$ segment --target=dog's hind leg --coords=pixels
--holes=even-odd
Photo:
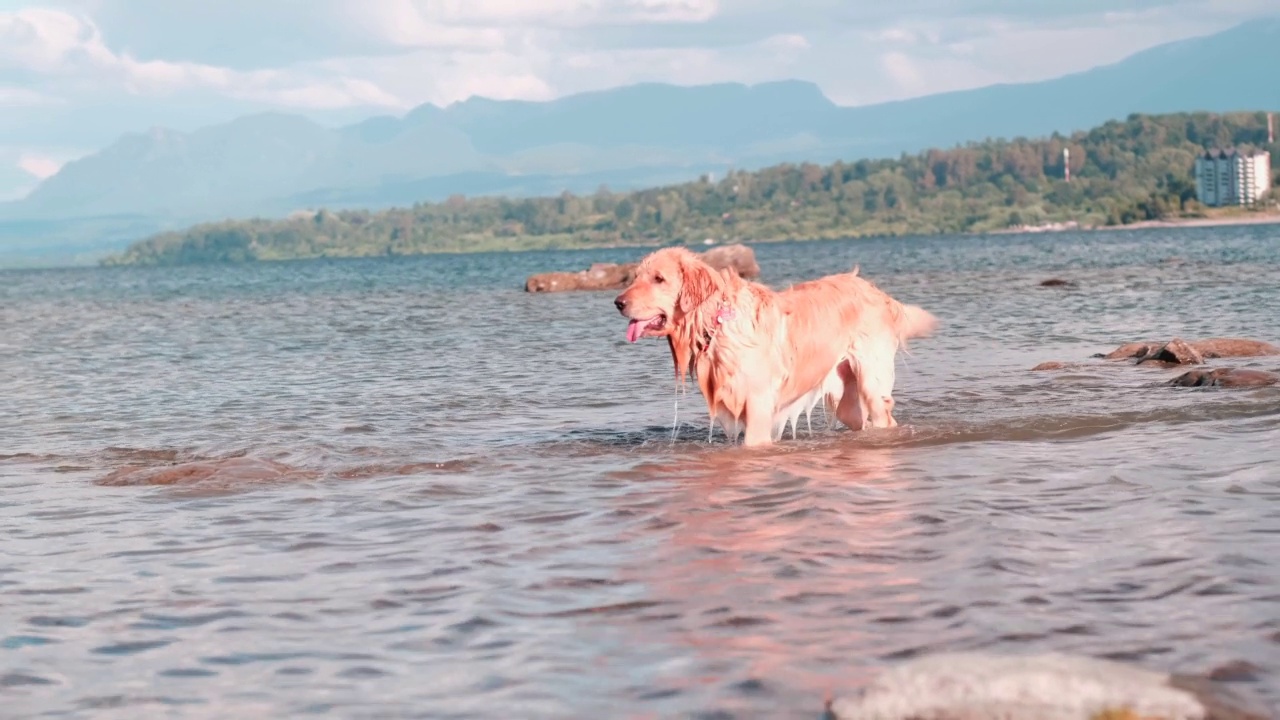
[[[856,431],[864,429],[867,423],[867,409],[863,400],[863,395],[860,391],[859,372],[853,368],[850,360],[844,360],[837,366],[836,371],[844,386],[843,390],[836,404],[834,413],[836,418],[850,429]]]
[[[865,408],[868,427],[876,428],[887,428],[896,427],[897,423],[892,414],[894,404],[893,393],[896,377],[895,363],[898,343],[891,339],[876,339],[866,343],[858,349],[857,391]]]

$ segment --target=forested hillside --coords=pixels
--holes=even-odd
[[[1084,225],[1120,225],[1142,220],[1200,214],[1192,177],[1195,155],[1203,149],[1244,145],[1269,149],[1276,158],[1280,146],[1267,145],[1266,114],[1256,112],[1222,115],[1199,114],[1137,115],[1083,132],[1040,139],[991,140],[887,160],[864,160],[827,165],[791,164],[635,192],[613,193],[603,188],[594,194],[525,199],[452,197],[445,201],[383,211],[302,211],[285,220],[243,220],[200,225],[180,233],[166,233],[135,244],[105,262],[113,264],[170,264],[458,252],[531,248],[700,243],[709,238],[721,241],[759,241],[888,235],[977,232],[1060,221],[1076,221]],[[1071,182],[1064,181],[1063,150],[1070,149]]]

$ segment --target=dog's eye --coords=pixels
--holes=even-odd
[[[660,274],[656,274],[654,278],[655,283],[663,283],[665,282],[665,278]]]

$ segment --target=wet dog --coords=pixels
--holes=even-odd
[[[630,286],[615,299],[615,306],[628,321],[627,338],[631,343],[645,337],[667,337],[679,380],[694,374],[712,417],[732,440],[742,434],[745,446],[763,446],[780,439],[785,426],[822,403],[851,429],[896,426],[892,413],[896,355],[908,339],[928,336],[938,324],[934,316],[921,308],[900,303],[858,275],[857,270],[800,283],[780,292],[743,279],[731,270],[718,272],[684,248],[665,248],[643,259]]]

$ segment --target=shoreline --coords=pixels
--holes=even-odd
[[[1073,221],[1046,224],[1035,226],[1022,226],[969,234],[977,235],[986,234],[1028,234],[1082,231],[1108,231],[1177,228],[1218,227],[1244,225],[1259,225],[1280,224],[1280,212],[1253,212],[1243,215],[1231,215],[1216,217],[1191,217],[1161,220],[1147,220],[1119,225],[1080,225]]]
[[[955,233],[961,237],[988,235],[1039,234],[1069,232],[1107,232],[1135,230],[1265,225],[1280,224],[1280,212],[1252,212],[1247,214],[1212,217],[1181,218],[1166,220],[1147,220],[1121,225],[1080,225],[1072,221],[971,232]],[[407,253],[399,257],[413,257],[429,255],[453,255],[483,253],[561,251],[594,251],[628,249],[650,249],[662,247],[669,243],[650,240],[646,242],[628,242],[572,247],[515,247],[503,249],[443,249],[419,253]],[[737,243],[749,245],[834,240],[854,240],[890,237],[931,237],[940,233],[918,233],[920,234],[860,235],[852,234],[841,237],[787,237],[763,239],[749,239],[737,238],[709,244],[699,243],[686,245],[692,248],[705,248]],[[217,263],[159,263],[103,262],[106,257],[81,263],[31,264],[0,265],[0,271],[23,271],[99,267],[173,267],[184,265],[221,264]],[[385,256],[347,255],[323,255],[319,256],[284,258],[261,258],[243,261],[247,264],[317,260],[346,260]]]
[[[1236,216],[1195,218],[1181,218],[1173,220],[1148,220],[1121,226],[1105,226],[1097,229],[1103,230],[1122,229],[1172,228],[1177,227],[1211,227],[1241,225],[1263,225],[1280,223],[1280,213],[1251,213],[1247,215]]]

